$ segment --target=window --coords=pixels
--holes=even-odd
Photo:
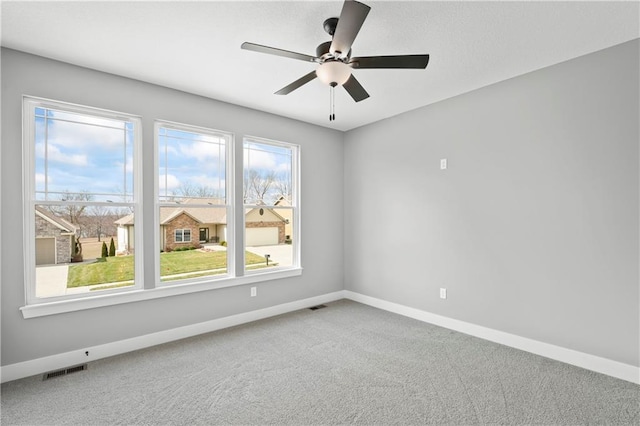
[[[180,243],[191,242],[191,230],[189,229],[176,229],[175,232],[175,241],[176,243]]]
[[[23,120],[25,243],[25,278],[27,306],[21,309],[25,318],[162,297],[300,275],[299,166],[299,149],[297,145],[255,138],[246,138],[243,145],[235,148],[232,134],[211,129],[163,121],[155,121],[155,177],[142,183],[142,120],[134,115],[30,97],[23,97]],[[143,191],[156,200],[150,217],[144,216],[142,207]],[[143,264],[154,264],[155,276],[143,276]],[[150,238],[155,244],[154,252],[143,254],[143,247]],[[234,176],[243,172],[242,182],[234,183]],[[145,220],[153,222],[152,226],[141,226]]]
[[[140,137],[140,118],[131,115],[34,98],[24,97],[24,140],[25,236],[26,246],[25,267],[27,302],[32,303],[82,297],[108,292],[118,292],[141,286],[140,269],[137,265],[139,253],[135,253],[132,245],[134,238],[133,224],[128,239],[121,235],[120,228],[127,225],[131,216],[138,210],[138,185],[136,161]]]
[[[245,138],[244,145],[243,193],[245,232],[245,271],[264,272],[265,268],[274,269],[291,268],[299,265],[299,232],[297,183],[298,147],[295,145],[255,138]]]
[[[173,284],[185,282],[201,282],[203,278],[219,278],[228,275],[228,258],[227,245],[232,218],[227,188],[229,181],[231,134],[199,127],[159,121],[156,125],[158,160],[158,221],[159,281]]]

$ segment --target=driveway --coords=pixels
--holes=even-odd
[[[36,297],[49,297],[65,295],[67,288],[67,281],[69,264],[60,264],[58,265],[49,265],[37,266],[35,271],[36,277]]]
[[[292,245],[282,244],[283,245],[262,246],[246,247],[246,250],[257,255],[262,256],[266,254],[270,254],[270,263],[275,262],[282,266],[292,266],[293,250]]]

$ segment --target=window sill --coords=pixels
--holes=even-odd
[[[153,289],[139,290],[101,295],[86,298],[28,305],[20,308],[24,319],[33,318],[115,305],[199,292],[285,278],[302,275],[302,267],[257,274],[250,274],[245,276],[188,284],[164,285]]]

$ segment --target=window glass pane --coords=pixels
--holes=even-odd
[[[245,260],[246,270],[250,270],[279,267],[290,267],[294,265],[293,252],[293,243],[295,236],[293,232],[293,209],[262,206],[250,208],[245,208]]]
[[[243,199],[245,204],[258,204],[275,205],[280,199],[292,203],[292,148],[248,141],[244,145]]]
[[[35,295],[40,298],[91,293],[134,285],[134,270],[133,208],[80,204],[68,204],[63,206],[41,205],[35,206],[35,256],[36,282]]]
[[[114,202],[131,202],[133,195],[133,124],[127,121],[103,118],[51,109],[36,108],[35,127],[35,196],[37,200],[109,201]]]
[[[225,205],[225,177],[226,169],[225,162],[226,136],[192,132],[161,127],[158,134],[159,188],[160,202],[183,202],[187,200],[199,199],[202,204]]]
[[[193,203],[186,203],[160,207],[160,271],[161,281],[172,281],[198,277],[218,275],[227,273],[226,229],[226,207],[192,207]]]
[[[245,270],[249,271],[270,268],[294,266],[298,264],[296,253],[297,242],[294,233],[297,211],[293,194],[295,193],[293,171],[296,146],[274,142],[274,143],[245,139],[244,143],[243,198],[245,206]]]
[[[228,274],[226,249],[227,231],[226,180],[227,167],[226,150],[231,138],[228,134],[187,126],[175,128],[182,125],[168,124],[163,126],[158,126],[158,147],[159,205],[160,279],[163,282]]]

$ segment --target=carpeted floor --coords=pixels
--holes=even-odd
[[[339,301],[317,311],[305,310],[91,363],[88,370],[45,381],[39,376],[2,384],[1,419],[3,425],[24,424],[177,424],[457,424],[632,425],[640,425],[640,386],[349,301]]]

